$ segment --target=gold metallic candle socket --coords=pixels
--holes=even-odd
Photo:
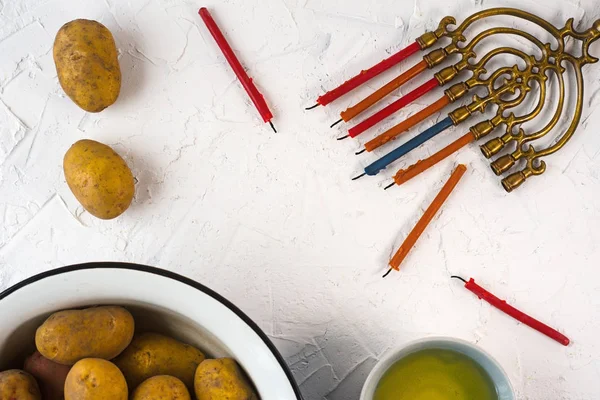
[[[501,139],[499,138],[495,138],[490,140],[484,144],[480,146],[480,148],[484,156],[489,159],[490,158],[502,150],[505,145]]]
[[[507,192],[509,193],[524,183],[526,179],[526,176],[521,171],[514,173],[505,178],[501,181],[502,185]]]
[[[499,158],[492,163],[491,162],[491,167],[494,173],[499,176],[513,167],[515,163],[515,160],[510,153]]]

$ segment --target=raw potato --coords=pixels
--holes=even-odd
[[[64,400],[64,385],[70,366],[63,365],[49,360],[36,351],[24,361],[24,370],[32,375],[38,383],[44,400]]]
[[[66,365],[72,365],[84,358],[100,358],[109,360],[120,354],[131,342],[134,332],[134,320],[131,314],[124,307],[110,306],[103,306],[79,310],[71,310],[61,311],[53,314],[37,329],[35,339],[37,350],[45,357],[55,362]]]
[[[60,84],[65,92],[79,107],[89,112],[100,112],[115,102],[119,94],[121,85],[121,74],[115,42],[111,33],[105,26],[96,21],[78,19],[67,23],[61,27],[56,36],[53,51],[53,55]]]
[[[122,214],[131,204],[134,194],[134,179],[130,169],[122,158],[110,147],[92,140],[80,140],[71,146],[64,157],[63,166],[66,180],[69,187],[77,199],[88,212],[100,219],[112,219]]]
[[[224,399],[233,400],[258,400],[257,396],[254,392],[250,384],[244,376],[242,371],[234,360],[229,358],[224,358],[220,359],[211,359],[203,361],[198,367],[195,373],[194,387],[197,400],[220,400]]]
[[[159,375],[169,375],[181,379],[191,392],[194,386],[194,374],[197,367],[206,357],[200,350],[171,338],[154,333],[145,333],[135,337],[128,348],[114,361],[123,373],[131,390],[135,389],[140,383],[151,377]]]
[[[67,377],[65,384],[65,400],[127,400],[128,396],[128,388],[124,377],[120,370],[111,362],[97,358],[87,358],[77,362],[71,369]]]
[[[132,397],[132,400],[189,400],[191,399],[188,391],[184,383],[180,380],[174,377],[166,375],[162,375],[149,378],[140,384],[135,390]]]
[[[39,388],[34,378],[29,374],[21,370],[14,369],[12,370],[8,370],[0,373],[0,400],[41,400],[41,396]]]

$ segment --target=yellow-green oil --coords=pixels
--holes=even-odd
[[[427,349],[410,354],[393,364],[382,377],[376,389],[373,400],[498,400],[497,394],[494,383],[484,369],[466,355],[455,351],[444,349]]]

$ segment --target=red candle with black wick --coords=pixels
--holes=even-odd
[[[474,293],[478,297],[517,320],[558,342],[565,346],[569,345],[570,341],[568,338],[556,330],[522,312],[506,303],[506,301],[500,299],[480,286],[476,284],[473,278],[468,281],[458,276],[452,276],[452,278],[459,279],[465,283],[465,288]]]
[[[324,94],[317,99],[317,104],[306,109],[308,110],[312,109],[320,105],[325,106],[348,93],[396,65],[405,59],[423,49],[416,40],[405,48],[388,58],[383,60],[369,69],[361,71],[359,74],[353,77],[336,88]]]
[[[199,14],[203,20],[214,39],[242,85],[245,89],[263,119],[264,123],[269,123],[274,131],[277,132],[271,120],[273,116],[263,96],[258,90],[244,69],[209,12],[206,8],[200,8]]]

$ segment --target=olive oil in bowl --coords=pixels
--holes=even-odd
[[[489,375],[479,364],[469,357],[455,350],[431,348],[417,351],[407,355],[396,362],[386,371],[380,380],[374,393],[373,400],[499,400],[494,383]]]

